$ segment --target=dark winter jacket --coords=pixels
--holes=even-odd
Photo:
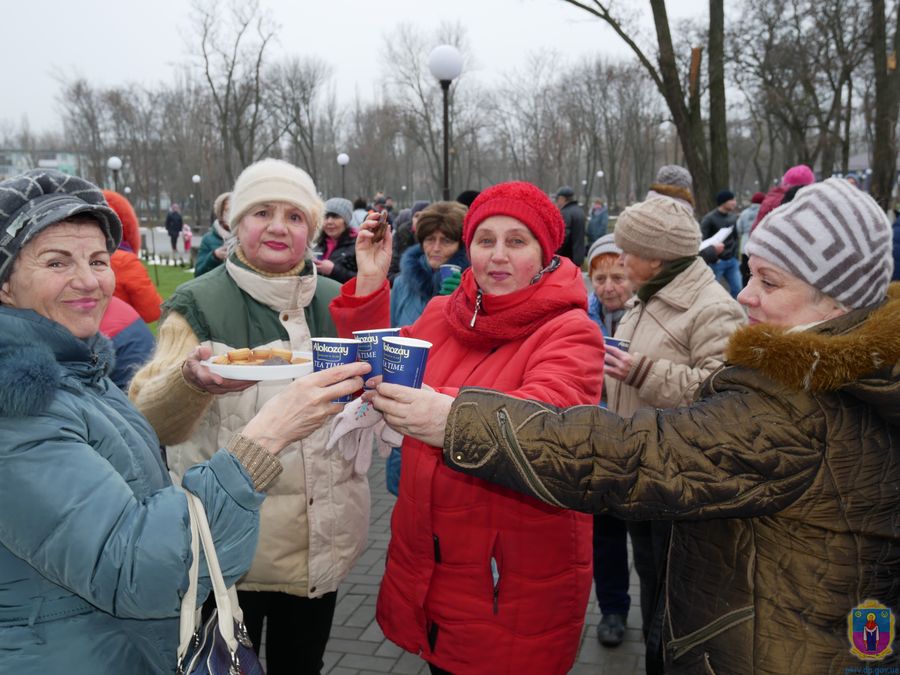
[[[210,271],[223,264],[225,260],[217,258],[214,252],[226,243],[221,232],[228,234],[216,220],[203,237],[198,252],[194,270],[195,277],[198,277]]]
[[[410,325],[418,319],[430,299],[439,293],[441,286],[439,272],[431,268],[421,246],[417,244],[407,249],[402,256],[401,273],[394,280],[390,298],[390,310],[391,326],[398,327]],[[461,245],[459,249],[446,263],[457,265],[464,270],[471,265]]]
[[[570,201],[561,208],[561,213],[565,223],[565,237],[563,243],[557,252],[559,255],[569,257],[578,267],[582,265],[585,253],[585,217],[582,207],[575,201]]]
[[[674,520],[668,561],[664,638],[667,673],[844,673],[865,665],[850,653],[849,623],[856,607],[871,599],[897,613],[900,603],[900,287],[893,286],[891,300],[876,309],[857,310],[804,331],[789,331],[764,324],[739,329],[732,338],[727,355],[730,364],[705,381],[696,404],[680,409],[641,409],[628,421],[590,405],[566,410],[474,389],[462,391],[451,409],[445,439],[445,462],[456,469],[541,498],[551,504],[592,512],[609,512],[630,519]],[[897,666],[897,654],[876,665]]]
[[[123,673],[149,675],[174,671],[180,606],[191,558],[189,520],[185,495],[171,483],[159,453],[159,441],[147,421],[106,376],[112,357],[109,341],[101,335],[81,341],[62,326],[31,311],[0,307],[0,474],[0,671],[19,675]],[[234,456],[222,449],[209,460],[192,468],[184,477],[183,485],[204,501],[224,575],[232,582],[249,568],[258,535],[258,509],[263,498]]]
[[[717,255],[719,260],[725,260],[733,258],[737,254],[739,238],[736,225],[737,223],[737,214],[733,212],[729,213],[722,213],[717,207],[705,215],[701,222],[700,227],[703,240],[710,238],[721,229],[728,227],[733,227],[731,232],[724,241],[724,248],[721,254]]]
[[[339,238],[335,247],[327,259],[335,264],[333,270],[330,275],[323,275],[340,283],[344,283],[350,279],[355,277],[357,273],[357,265],[355,251],[356,233],[349,228],[345,228]],[[315,247],[316,253],[324,253],[326,245],[324,233]]]

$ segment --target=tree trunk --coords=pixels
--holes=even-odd
[[[698,106],[694,106],[693,115],[686,104],[675,57],[664,0],[650,0],[657,34],[659,50],[659,65],[662,82],[662,92],[670,111],[680,139],[687,168],[692,173],[696,208],[701,211],[711,209],[714,204],[714,190],[711,185],[710,171],[706,150],[706,140],[702,120]]]
[[[880,206],[886,210],[890,207],[896,172],[897,147],[896,142],[896,129],[898,117],[898,93],[900,86],[896,61],[900,38],[900,5],[898,5],[893,24],[892,54],[887,55],[887,25],[884,0],[872,0],[873,14],[873,54],[875,89],[875,103],[873,169],[871,192]]]
[[[723,0],[710,0],[709,5],[708,71],[709,85],[710,173],[713,189],[730,188],[729,159],[727,140],[725,81],[724,66],[724,15]]]

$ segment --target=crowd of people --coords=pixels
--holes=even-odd
[[[807,165],[791,166],[768,193],[738,195],[723,185],[710,212],[698,214],[691,174],[678,165],[661,166],[645,197],[614,216],[600,199],[587,210],[567,185],[552,193],[516,180],[397,210],[390,197],[323,200],[307,172],[280,159],[251,163],[214,202],[212,223],[199,245],[193,277],[164,300],[142,264],[138,215],[125,196],[55,170],[36,169],[0,182],[0,369],[6,383],[0,404],[0,672],[175,672],[179,614],[193,554],[185,489],[203,501],[225,578],[235,584],[249,638],[257,652],[265,636],[268,673],[321,673],[340,586],[365,548],[371,506],[366,464],[333,449],[336,419],[378,416],[395,434],[387,458],[388,488],[397,496],[375,617],[388,640],[423,659],[432,673],[568,673],[577,657],[592,581],[601,615],[595,638],[608,649],[623,643],[630,613],[628,540],[640,582],[640,615],[647,673],[840,673],[864,661],[892,667],[893,624],[881,621],[900,612],[900,292],[900,230],[862,189],[839,177],[819,181]],[[208,360],[248,349],[309,351],[315,338],[353,338],[355,331],[386,328],[431,344],[421,389],[382,383],[362,361],[287,380],[226,379],[209,368]],[[176,203],[164,219],[174,249],[186,226]],[[357,435],[356,455],[372,452],[372,436]],[[334,401],[353,394],[353,409]]]

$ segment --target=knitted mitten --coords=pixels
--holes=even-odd
[[[327,450],[337,449],[345,459],[353,463],[355,473],[362,475],[366,473],[371,465],[373,447],[377,447],[379,455],[384,458],[390,454],[391,448],[402,444],[402,435],[387,426],[382,416],[371,404],[359,398],[347,404],[342,412],[333,418],[329,440],[326,445]]]

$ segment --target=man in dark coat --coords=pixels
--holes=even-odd
[[[172,203],[169,211],[166,217],[165,226],[170,238],[171,246],[173,253],[177,251],[177,243],[182,231],[183,221],[180,211],[180,206],[176,203]]]
[[[556,254],[570,258],[578,266],[582,265],[585,253],[585,216],[581,207],[575,199],[573,189],[568,186],[561,186],[556,194],[556,202],[559,207],[565,223],[565,237],[562,245]]]

